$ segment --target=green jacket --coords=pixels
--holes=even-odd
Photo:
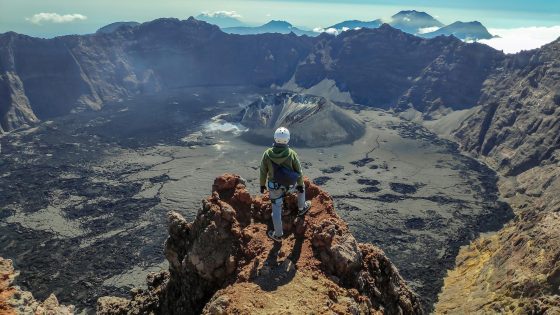
[[[303,175],[300,163],[296,152],[288,147],[273,147],[266,150],[263,155],[260,167],[260,186],[266,186],[267,176],[269,180],[274,178],[272,162],[277,164],[288,168],[300,174],[300,175],[297,181],[297,185],[303,185]]]

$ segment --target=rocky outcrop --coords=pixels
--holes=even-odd
[[[179,213],[169,213],[169,236],[165,245],[165,254],[170,266],[169,271],[151,275],[148,279],[148,289],[134,291],[130,300],[111,297],[101,298],[98,302],[98,314],[143,314],[147,313],[172,314],[200,313],[209,314],[236,314],[272,313],[276,311],[317,312],[364,314],[382,313],[391,314],[421,314],[422,310],[417,297],[410,291],[394,266],[380,249],[370,244],[359,244],[350,233],[346,224],[335,212],[332,198],[318,187],[307,182],[306,193],[313,206],[304,218],[297,217],[296,197],[291,195],[286,198],[283,219],[286,236],[281,244],[275,243],[266,236],[272,210],[267,195],[252,197],[239,176],[226,174],[215,179],[211,196],[206,198],[194,222],[187,222]]]
[[[248,141],[267,144],[270,140],[270,136],[276,128],[282,126],[299,131],[290,141],[295,145],[303,145],[313,147],[329,146],[345,142],[351,142],[360,138],[365,133],[365,126],[362,122],[344,112],[337,105],[322,97],[285,92],[265,95],[245,108],[240,114],[240,123],[249,128],[249,132],[243,136]]]
[[[67,315],[74,314],[74,307],[70,306],[60,305],[55,295],[51,294],[44,302],[37,301],[30,292],[22,290],[20,287],[13,285],[13,281],[17,277],[19,273],[15,271],[11,260],[0,258],[0,314],[10,315],[15,314],[57,315]]]

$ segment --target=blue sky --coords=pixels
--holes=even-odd
[[[465,0],[461,1],[455,0],[383,0],[379,1],[353,0],[257,0],[161,0],[155,1],[133,0],[99,0],[93,1],[71,0],[0,0],[0,32],[13,31],[34,36],[47,37],[74,33],[81,34],[94,32],[97,28],[115,21],[146,21],[161,17],[175,17],[184,19],[191,15],[195,16],[204,11],[210,12],[224,10],[237,12],[243,21],[249,24],[261,24],[271,19],[286,20],[296,25],[309,28],[324,27],[348,19],[372,20],[378,18],[386,18],[401,10],[410,9],[425,11],[447,24],[458,20],[467,21],[478,20],[488,27],[502,29],[537,26],[548,27],[560,24],[560,1],[552,0],[508,0]],[[34,16],[40,13],[54,13],[58,16],[46,15]]]

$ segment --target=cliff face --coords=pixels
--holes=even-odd
[[[510,56],[505,61],[503,67],[495,71],[484,84],[483,91],[479,104],[481,108],[462,124],[456,135],[464,150],[484,157],[487,162],[506,175],[517,175],[548,160],[552,162],[558,161],[555,152],[560,146],[560,39],[542,48]]]
[[[170,213],[169,236],[165,245],[165,255],[170,264],[169,271],[149,276],[147,290],[135,290],[131,300],[109,297],[98,300],[98,314],[141,314],[152,312],[163,314],[186,314],[201,312],[205,314],[249,314],[291,310],[298,312],[324,312],[341,314],[356,313],[419,314],[423,312],[418,299],[408,288],[396,269],[380,249],[370,244],[359,244],[350,233],[346,224],[336,215],[331,197],[316,186],[307,182],[306,193],[313,206],[304,218],[297,218],[295,195],[287,198],[283,218],[286,237],[282,244],[275,243],[266,236],[271,214],[269,195],[252,197],[239,176],[226,174],[215,179],[211,198],[206,198],[194,222],[187,222],[179,213]]]
[[[7,72],[0,75],[0,100],[3,104],[0,108],[0,134],[24,125],[39,122],[31,107],[28,99],[23,88],[23,84],[17,75],[12,72]]]
[[[14,286],[12,283],[19,273],[15,271],[11,260],[0,258],[0,314],[9,315],[23,314],[54,315],[67,315],[74,314],[74,307],[70,306],[60,305],[56,297],[52,294],[43,302],[37,301],[30,292],[21,290],[18,286]]]
[[[556,314],[560,312],[560,195],[560,169],[559,165],[560,129],[560,40],[539,49],[508,57],[502,70],[494,74],[485,84],[481,101],[482,107],[464,122],[456,134],[463,149],[478,156],[506,176],[500,184],[500,192],[506,197],[516,213],[516,218],[496,235],[482,238],[462,250],[457,258],[457,267],[448,276],[435,309],[441,313],[513,312],[517,313]],[[466,296],[468,302],[462,302]]]

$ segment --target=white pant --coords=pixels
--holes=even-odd
[[[282,213],[283,197],[285,193],[285,189],[282,188],[278,189],[270,189],[269,194],[271,200],[272,206],[272,216],[274,231],[275,236],[279,237],[283,236]],[[305,185],[303,193],[297,192],[298,203],[298,209],[301,210],[305,207]]]

